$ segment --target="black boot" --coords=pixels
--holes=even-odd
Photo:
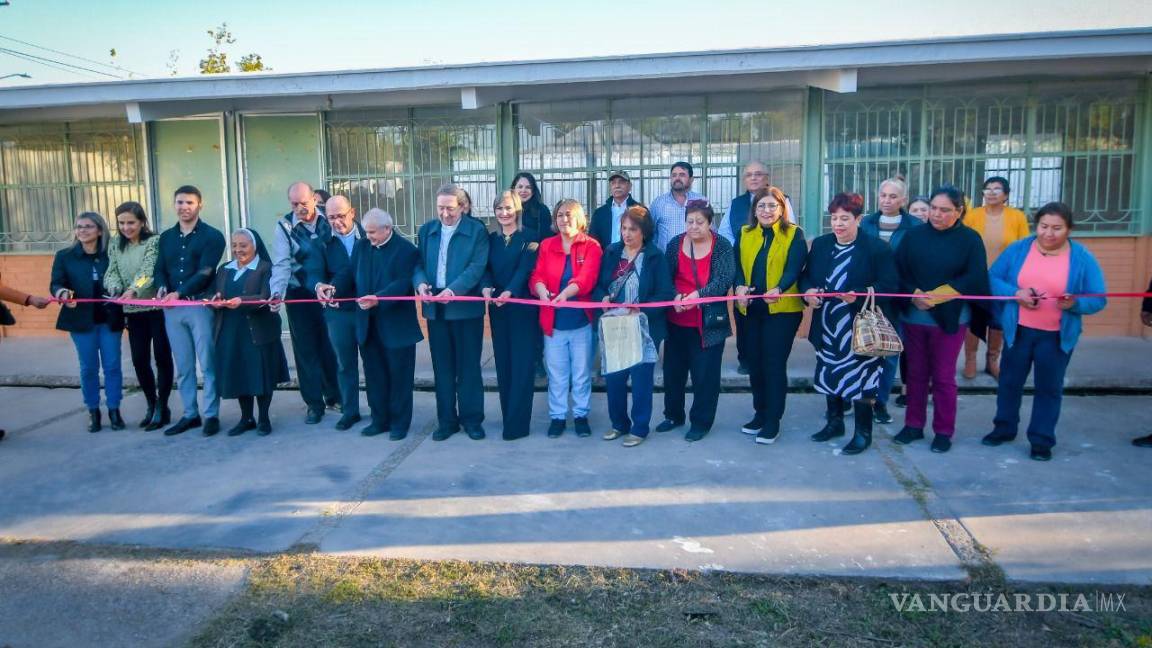
[[[118,408],[110,408],[108,411],[108,417],[111,430],[123,430],[126,428],[126,424],[122,417]]]
[[[88,426],[88,431],[91,433],[99,432],[102,428],[102,418],[99,408],[89,409],[90,422]]]
[[[154,399],[149,398],[145,415],[140,422],[138,427],[145,428],[151,423],[156,410],[156,403]]]
[[[171,423],[171,412],[165,400],[160,402],[155,409],[151,420],[145,428],[146,431],[153,431],[158,430]]]
[[[871,446],[873,425],[873,408],[870,400],[858,400],[854,402],[855,421],[853,438],[841,450],[842,455],[855,455],[860,453]]]
[[[825,442],[833,438],[843,436],[845,432],[843,403],[843,399],[837,396],[830,395],[826,397],[827,410],[825,415],[827,421],[825,425],[821,430],[810,437],[812,441],[819,442]]]

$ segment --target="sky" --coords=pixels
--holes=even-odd
[[[237,42],[224,48],[232,62],[253,51],[275,72],[297,72],[729,49],[934,38],[970,35],[1152,26],[1152,0],[951,0],[947,2],[896,0],[713,0],[689,2],[622,2],[618,0],[582,0],[575,2],[508,3],[506,9],[489,2],[449,0],[355,2],[330,0],[321,3],[287,0],[271,2],[224,0],[11,0],[0,8],[0,75],[27,74],[33,78],[0,78],[0,87],[172,76],[171,58],[180,77],[197,74],[197,64],[212,44],[207,32],[225,21]],[[32,61],[28,55],[50,60]]]

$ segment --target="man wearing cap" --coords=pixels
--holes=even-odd
[[[622,170],[611,171],[608,179],[610,196],[606,202],[595,210],[592,216],[589,234],[599,242],[602,248],[607,248],[610,244],[620,240],[620,219],[628,207],[641,204],[630,195],[631,183],[629,174]]]

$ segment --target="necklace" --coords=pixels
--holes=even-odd
[[[1057,249],[1052,251],[1048,251],[1043,248],[1038,242],[1036,245],[1038,250],[1042,256],[1047,257],[1051,257],[1058,256],[1065,250],[1067,246],[1067,242],[1066,242]]]

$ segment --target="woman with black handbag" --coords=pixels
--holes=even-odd
[[[625,305],[630,311],[643,313],[647,326],[642,361],[629,368],[604,374],[612,428],[603,435],[604,441],[624,437],[623,446],[630,447],[637,446],[647,438],[651,418],[654,381],[654,371],[660,345],[666,335],[665,307],[636,307],[631,305],[664,301],[672,298],[673,290],[664,255],[652,241],[655,236],[655,225],[648,209],[638,204],[626,209],[620,220],[621,240],[609,246],[603,255],[598,283],[592,298],[608,303]],[[627,393],[631,379],[632,407],[629,417]]]
[[[124,325],[122,308],[110,302],[77,302],[73,299],[105,299],[104,277],[109,265],[107,249],[110,236],[104,218],[95,212],[84,212],[77,217],[74,227],[74,244],[56,253],[52,267],[50,289],[54,297],[64,302],[56,323],[56,329],[69,332],[79,359],[82,397],[89,412],[88,432],[98,432],[103,428],[100,407],[100,374],[103,369],[105,398],[111,430],[121,430],[126,427],[120,412],[122,396],[121,344]]]
[[[664,419],[655,430],[665,433],[685,423],[685,396],[687,380],[691,374],[693,388],[693,402],[688,417],[691,426],[685,437],[686,441],[695,442],[707,435],[714,422],[719,395],[722,359],[726,340],[732,333],[727,301],[700,305],[690,304],[674,307],[668,314],[668,333],[664,356]],[[726,295],[731,288],[735,272],[734,252],[731,243],[711,230],[715,211],[705,200],[693,200],[686,203],[685,232],[670,241],[665,253],[675,292],[674,301]]]
[[[882,357],[858,355],[853,348],[853,321],[867,300],[853,295],[823,298],[814,295],[824,293],[861,293],[872,289],[880,293],[892,293],[898,288],[899,280],[891,248],[879,238],[860,231],[863,198],[857,194],[840,193],[834,197],[828,207],[832,232],[814,239],[798,287],[806,293],[805,302],[814,309],[808,337],[816,352],[817,365],[813,384],[816,391],[825,395],[827,406],[825,427],[810,437],[815,442],[824,442],[845,435],[844,405],[852,402],[855,416],[854,435],[841,451],[845,455],[860,454],[872,444],[873,407],[884,367]],[[876,298],[882,312],[889,309],[889,298]],[[884,314],[891,321],[893,312]]]

